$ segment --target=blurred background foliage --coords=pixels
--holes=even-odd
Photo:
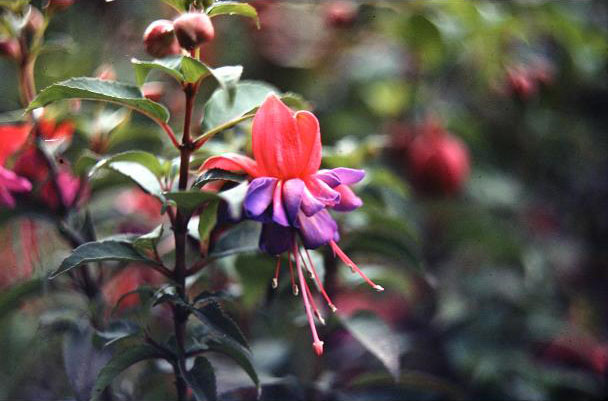
[[[263,80],[284,91],[297,92],[310,102],[321,121],[325,167],[344,166],[367,169],[367,178],[357,189],[366,206],[340,220],[343,247],[368,275],[387,289],[383,294],[371,293],[325,250],[313,252],[338,309],[321,329],[327,351],[320,360],[312,352],[300,304],[283,276],[279,290],[270,289],[274,261],[253,251],[219,260],[199,277],[201,288],[226,291],[226,306],[251,342],[255,364],[262,378],[265,399],[605,399],[608,362],[608,207],[608,85],[608,4],[601,1],[510,1],[294,2],[252,1],[260,16],[261,30],[248,20],[216,18],[216,39],[203,49],[203,59],[211,65],[243,64],[244,79]],[[62,360],[70,348],[86,346],[52,335],[56,315],[84,315],[88,306],[80,297],[54,291],[44,279],[68,250],[42,222],[24,230],[21,219],[12,219],[2,232],[3,260],[21,267],[26,258],[34,271],[33,279],[0,273],[4,288],[0,296],[0,398],[49,399],[72,397]],[[110,71],[123,81],[135,82],[130,58],[146,58],[140,35],[151,20],[174,15],[162,2],[146,0],[81,1],[51,22],[49,51],[40,56],[36,73],[39,88],[72,76],[93,76]],[[79,110],[53,109],[77,122],[77,134],[65,156],[75,169],[84,150],[102,146],[105,155],[139,147],[173,158],[162,132],[142,118],[84,102]],[[90,210],[101,235],[136,227],[145,232],[160,223],[143,203],[129,203],[122,195],[129,190],[126,183],[110,176],[93,182]],[[130,369],[116,386],[123,399],[164,399],[172,392],[167,367],[154,364]],[[213,359],[222,400],[253,398],[247,378],[225,360]],[[416,140],[434,132],[450,141],[434,145],[447,154],[428,176],[416,162]],[[198,159],[227,150],[245,150],[250,124],[243,124],[208,143]],[[11,111],[20,108],[14,67],[9,62],[0,62],[0,110]],[[179,93],[167,79],[161,99],[175,112],[183,108]],[[164,319],[142,303],[122,312],[136,319]],[[19,252],[33,230],[39,237],[35,251]],[[257,238],[253,237],[239,245],[255,247]],[[33,294],[25,304],[17,301]]]

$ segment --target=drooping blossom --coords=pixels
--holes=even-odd
[[[31,183],[26,179],[16,174],[15,172],[4,167],[5,160],[18,150],[25,142],[29,133],[29,127],[19,126],[0,126],[0,206],[6,206],[11,208],[15,207],[15,200],[12,194],[14,192],[29,192],[32,188]]]
[[[210,158],[201,166],[201,171],[214,168],[246,172],[251,178],[244,203],[245,216],[263,224],[259,245],[262,250],[277,257],[277,265],[272,287],[277,286],[281,254],[287,253],[294,293],[301,292],[313,339],[313,348],[319,356],[323,350],[323,343],[318,337],[313,317],[313,312],[322,323],[323,321],[304,277],[303,267],[309,272],[332,311],[336,309],[323,287],[308,251],[328,244],[339,258],[376,290],[382,291],[382,287],[372,282],[338,246],[339,236],[337,224],[329,213],[328,209],[344,212],[351,211],[361,206],[362,202],[349,187],[363,179],[365,171],[346,168],[337,168],[330,170],[320,170],[322,150],[319,123],[315,116],[307,111],[292,112],[276,95],[269,95],[254,117],[252,132],[253,159],[243,155],[230,153]],[[294,260],[299,290],[293,272]]]

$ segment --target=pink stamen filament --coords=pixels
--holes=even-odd
[[[274,276],[272,280],[272,288],[275,289],[278,287],[278,281],[281,264],[280,256],[278,257],[277,258],[277,262]]]
[[[314,314],[317,318],[321,324],[325,325],[325,321],[320,312],[315,301],[308,284],[307,281],[304,281],[304,285],[306,289],[306,294],[310,301]],[[305,262],[303,257],[302,262],[305,266]]]
[[[365,275],[357,266],[338,246],[334,241],[330,241],[329,243],[333,251],[344,263],[350,267],[352,271],[357,273],[371,286],[378,291],[384,291],[384,288],[381,286],[376,284]]]
[[[330,298],[326,292],[313,263],[310,254],[306,248],[305,252],[307,256],[309,264],[313,274],[314,279],[319,290],[326,301],[328,305],[332,312],[336,312],[337,310],[336,306],[335,306]]]
[[[300,259],[296,258],[296,265],[298,276],[299,282],[303,296],[304,304],[307,317],[310,327],[313,339],[313,348],[317,355],[321,355],[323,351],[323,342],[319,338],[316,329],[310,303],[307,294],[307,288],[301,266]],[[297,245],[294,240],[294,255],[297,255]]]
[[[295,283],[293,268],[291,253],[292,252],[288,252],[288,259],[290,272],[290,276],[293,294],[296,296],[297,296],[299,291],[297,286]]]

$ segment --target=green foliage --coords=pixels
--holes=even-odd
[[[91,400],[94,401],[101,400],[103,395],[103,391],[108,387],[117,376],[132,365],[145,360],[161,358],[163,356],[158,350],[151,346],[146,344],[128,347],[120,351],[116,350],[108,364],[103,367],[98,376],[93,389]]]
[[[216,381],[214,368],[206,358],[200,356],[195,359],[193,367],[183,375],[186,382],[192,389],[194,396],[197,401],[215,401],[217,397]]]
[[[56,277],[73,269],[93,262],[110,261],[137,262],[148,264],[157,265],[157,262],[147,258],[137,251],[130,242],[115,240],[103,240],[101,241],[89,242],[81,245],[73,250],[73,251],[50,276],[51,279]]]
[[[254,19],[258,28],[260,27],[258,15],[256,9],[252,6],[246,3],[235,2],[229,1],[223,1],[215,3],[206,9],[207,14],[211,17],[221,15],[238,15]]]
[[[145,98],[139,88],[124,83],[109,81],[94,78],[83,77],[79,78],[73,78],[51,85],[40,92],[27,108],[27,112],[60,100],[75,99],[94,100],[110,102],[134,109],[152,118],[165,122],[169,121],[169,113],[165,107],[159,104]]]

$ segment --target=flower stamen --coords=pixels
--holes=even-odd
[[[289,263],[290,275],[292,290],[294,296],[298,296],[299,290],[295,282],[293,269],[292,258],[291,252],[288,252],[288,259]]]
[[[311,309],[309,298],[307,295],[307,287],[302,270],[300,259],[296,258],[296,265],[300,287],[303,295],[304,304],[307,317],[310,328],[312,333],[313,341],[313,349],[317,355],[321,355],[323,352],[323,346],[324,342],[319,339],[314,321],[313,315]],[[298,254],[297,253],[297,245],[294,240],[294,255]]]
[[[339,247],[334,241],[330,241],[329,243],[335,255],[337,255],[344,263],[350,267],[352,271],[357,273],[373,288],[378,291],[384,291],[384,288],[381,286],[376,284],[365,275],[357,266]]]
[[[272,288],[275,289],[278,287],[278,281],[281,264],[280,256],[278,257],[277,258],[277,262],[274,276],[272,280]]]
[[[306,248],[305,252],[307,256],[309,264],[313,274],[313,277],[318,288],[328,305],[332,312],[336,312],[337,308],[332,301],[326,292],[313,263],[310,254]]]

